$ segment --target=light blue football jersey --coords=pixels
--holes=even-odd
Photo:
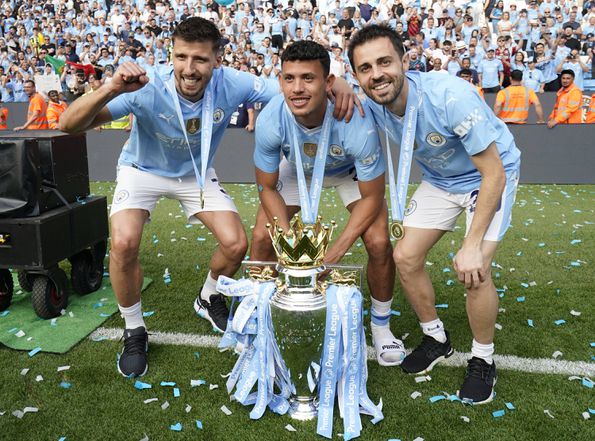
[[[135,116],[130,136],[121,153],[118,164],[132,166],[148,172],[167,177],[180,177],[194,174],[191,158],[175,108],[174,100],[178,100],[179,96],[172,96],[166,85],[173,75],[173,68],[169,67],[157,73],[154,69],[147,71],[150,81],[141,89],[133,93],[123,94],[108,103],[107,107],[115,120],[131,113]],[[210,167],[215,153],[233,113],[243,102],[266,102],[279,93],[278,82],[265,80],[244,72],[222,67],[213,70],[212,78],[214,103],[213,126],[208,166]],[[188,132],[188,138],[198,169],[201,170],[201,135],[200,124],[202,108],[202,99],[193,105],[181,102],[182,113]]]
[[[286,104],[283,95],[278,95],[272,99],[258,116],[255,130],[256,136],[254,156],[255,166],[264,172],[273,173],[278,170],[281,157],[280,153],[295,167],[295,151],[290,147],[293,142],[293,130],[296,130],[305,176],[312,176],[316,154],[321,133],[321,127],[308,129],[296,122]],[[347,176],[355,167],[358,179],[362,181],[370,181],[383,174],[385,169],[384,157],[374,121],[370,116],[364,118],[356,111],[349,123],[332,119],[332,124],[324,176]],[[332,103],[328,103],[332,113]]]
[[[414,156],[423,173],[423,179],[435,186],[452,193],[466,193],[477,189],[481,181],[481,175],[469,157],[484,151],[494,141],[507,174],[518,170],[520,163],[520,152],[516,146],[512,135],[504,123],[496,116],[471,84],[455,76],[407,72],[407,78],[421,88],[422,102],[418,115],[415,138]],[[384,131],[387,126],[392,142],[401,145],[403,118],[396,117],[382,106],[367,98],[367,103],[379,128]]]

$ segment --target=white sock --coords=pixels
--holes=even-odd
[[[139,302],[129,307],[118,306],[122,316],[125,321],[125,329],[134,329],[140,327],[146,327],[142,314],[141,303],[139,300]]]
[[[441,343],[445,343],[447,339],[443,323],[439,318],[436,319],[429,322],[420,322],[420,325],[424,334],[430,336]]]
[[[375,299],[371,296],[371,319],[372,329],[386,328],[389,329],[390,314],[392,303],[392,298],[387,301],[380,301]]]
[[[484,360],[491,365],[493,362],[494,347],[494,343],[487,344],[483,344],[479,343],[473,338],[471,352],[474,357],[480,358]]]
[[[201,299],[205,300],[210,303],[210,296],[214,294],[217,294],[216,286],[217,282],[212,276],[210,270],[205,281],[200,295]]]

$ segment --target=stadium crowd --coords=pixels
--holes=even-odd
[[[178,0],[164,1],[142,0],[84,0],[2,0],[0,8],[0,93],[2,102],[27,102],[29,98],[27,83],[43,76],[50,77],[61,91],[59,100],[69,102],[109,81],[118,65],[126,61],[134,61],[144,68],[156,68],[169,63],[172,44],[171,33],[176,23],[191,16],[200,16],[215,22],[226,40],[222,55],[224,65],[268,78],[276,78],[280,72],[280,53],[289,42],[306,39],[319,42],[331,52],[331,72],[346,79],[355,89],[359,89],[347,58],[347,47],[350,37],[367,23],[387,23],[402,36],[407,50],[406,58],[410,69],[462,76],[477,85],[482,93],[495,93],[511,84],[511,73],[516,70],[522,71],[521,84],[537,93],[559,91],[563,72],[572,71],[574,87],[582,91],[586,81],[594,76],[595,16],[595,1],[543,0],[491,0],[481,1],[445,0],[278,0],[267,3],[260,0],[241,0],[222,6],[229,0]]]

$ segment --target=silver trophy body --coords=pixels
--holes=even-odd
[[[270,301],[271,315],[276,339],[286,366],[290,374],[293,389],[290,399],[290,408],[288,412],[291,417],[298,420],[309,420],[316,417],[318,404],[317,393],[319,370],[325,331],[326,317],[326,299],[318,285],[318,275],[325,270],[324,266],[311,269],[289,269],[277,265],[279,276],[277,280],[278,289]]]

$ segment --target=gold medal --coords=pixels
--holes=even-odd
[[[390,224],[390,231],[391,235],[395,240],[399,240],[403,239],[404,235],[404,228],[402,224],[398,222],[395,221]]]

